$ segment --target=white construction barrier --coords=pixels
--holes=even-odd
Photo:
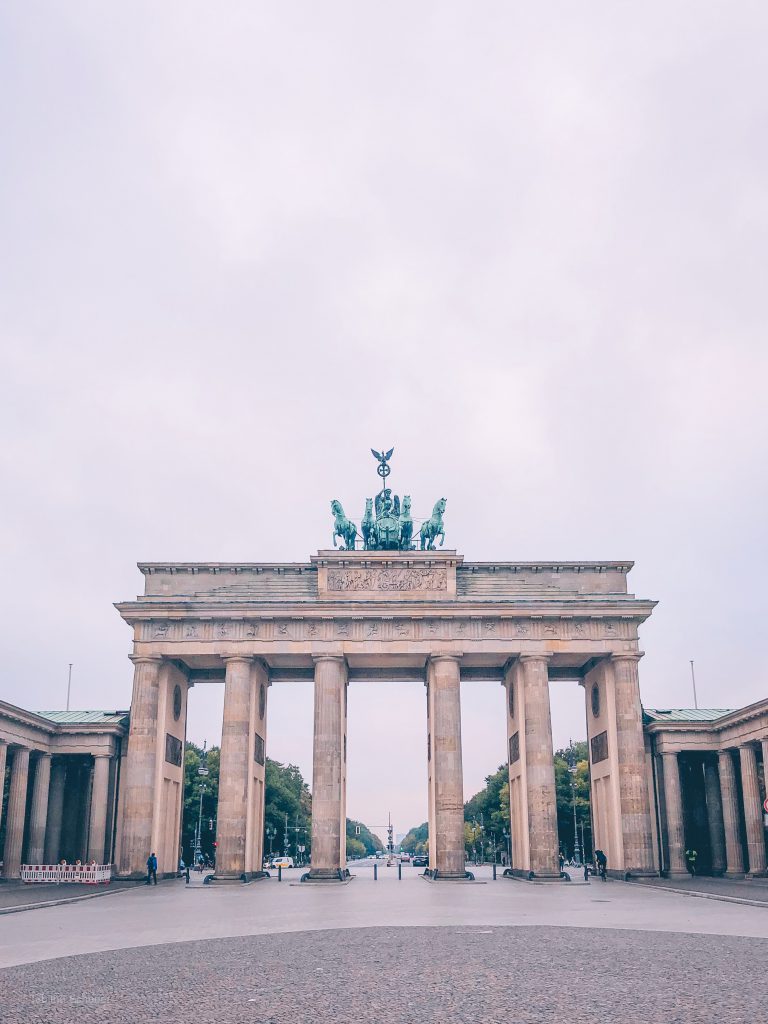
[[[26,865],[21,865],[20,878],[25,883],[51,883],[109,884],[111,877],[112,865],[73,865],[67,864],[45,865]]]

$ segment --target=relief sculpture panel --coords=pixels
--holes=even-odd
[[[422,592],[445,592],[448,587],[448,574],[446,568],[334,568],[327,571],[327,590],[335,593],[344,592],[374,591],[403,593]]]

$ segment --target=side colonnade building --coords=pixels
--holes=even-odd
[[[50,712],[34,713],[0,701],[0,830],[4,879],[19,878],[21,864],[50,865],[60,861],[111,864],[114,858],[121,765],[127,752],[128,711]]]

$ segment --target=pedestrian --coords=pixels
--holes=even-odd
[[[189,884],[190,878],[190,872],[189,865],[185,863],[185,862],[182,856],[179,863],[179,872],[185,876],[186,884]]]
[[[157,886],[157,875],[158,861],[155,853],[152,851],[147,860],[147,877],[146,884],[149,885],[153,882]]]
[[[590,871],[588,863],[585,858],[583,866],[584,881],[589,883],[589,877]]]
[[[607,879],[607,859],[606,855],[603,851],[599,849],[595,851],[595,858],[597,863],[599,875],[604,883]]]
[[[697,850],[692,848],[685,851],[685,853],[688,869],[692,877],[695,877],[696,873],[696,868]]]
[[[559,865],[560,871],[562,874],[564,867],[565,863],[565,859],[563,854],[560,850],[559,857]]]

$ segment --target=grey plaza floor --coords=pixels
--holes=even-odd
[[[359,1021],[587,1022],[727,1022],[764,1020],[768,986],[763,977],[768,954],[768,909],[698,898],[615,881],[541,885],[491,878],[488,869],[478,870],[478,884],[428,883],[411,867],[380,869],[375,883],[370,865],[361,865],[353,882],[345,886],[313,887],[297,885],[299,871],[246,886],[188,886],[177,880],[119,891],[80,903],[0,916],[0,1019],[6,1024],[18,1022],[236,1022]]]

